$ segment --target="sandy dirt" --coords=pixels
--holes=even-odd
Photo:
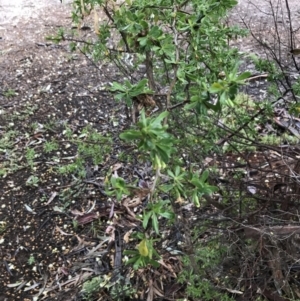
[[[71,16],[70,18],[71,4],[65,1],[62,5],[59,0],[48,0],[38,1],[16,0],[12,1],[6,0],[0,0],[0,35],[1,39],[0,46],[0,50],[6,52],[6,51],[19,49],[35,43],[44,41],[45,35],[51,26],[58,27],[62,25],[67,21],[71,24]]]

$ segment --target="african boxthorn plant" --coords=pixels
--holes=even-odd
[[[201,167],[201,150],[199,141],[204,133],[199,126],[199,118],[221,112],[223,106],[234,106],[239,87],[250,74],[238,72],[239,58],[238,51],[227,46],[230,37],[245,34],[240,30],[226,26],[224,20],[229,10],[237,4],[237,0],[117,0],[74,0],[73,20],[78,23],[79,29],[85,19],[92,15],[94,20],[95,40],[82,44],[68,37],[63,30],[59,31],[56,41],[69,39],[73,50],[80,48],[81,52],[92,57],[96,61],[107,62],[115,66],[116,70],[123,75],[118,82],[112,82],[108,88],[117,101],[123,101],[126,106],[135,108],[131,116],[134,122],[139,104],[146,109],[141,111],[139,121],[120,135],[121,140],[131,144],[151,162],[154,176],[148,204],[140,216],[145,232],[137,241],[137,251],[126,252],[133,257],[127,261],[134,265],[135,269],[153,263],[153,268],[159,263],[151,258],[153,254],[159,259],[159,255],[155,249],[155,242],[160,241],[161,223],[174,223],[175,217],[171,204],[191,201],[199,208],[204,201],[203,197],[216,191],[216,187],[209,184],[209,172]],[[120,200],[123,194],[130,190],[126,188],[126,180],[111,177],[108,194]],[[167,195],[168,199],[161,199],[161,194]]]

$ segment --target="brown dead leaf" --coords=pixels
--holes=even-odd
[[[163,294],[162,290],[160,290],[154,283],[153,288],[153,289],[155,296],[165,297],[164,296],[164,292]]]
[[[48,201],[47,200],[46,205],[49,205],[54,199],[57,195],[57,192],[53,192],[50,197]]]
[[[58,226],[56,226],[56,230],[62,234],[62,235],[71,236],[74,234],[69,234],[60,229],[60,227]]]
[[[185,200],[181,197],[180,196],[176,199],[175,203],[179,203],[177,204],[181,205],[185,203]]]
[[[139,198],[141,200],[148,196],[150,194],[151,190],[150,188],[146,188],[134,187],[136,188],[131,188],[130,191],[134,198]]]
[[[119,169],[124,165],[120,163],[117,163],[112,166],[112,171],[115,171]]]
[[[174,278],[177,278],[177,276],[175,272],[170,264],[166,264],[161,258],[158,262],[168,270],[169,270]]]
[[[99,218],[99,215],[97,213],[91,212],[92,213],[88,213],[83,215],[76,218],[76,220],[80,226],[81,225],[86,224],[92,222],[94,220]]]
[[[99,256],[103,254],[103,252],[96,252],[106,244],[109,242],[109,238],[105,237],[102,242],[90,250],[88,248],[88,252],[85,256],[84,259],[89,259],[87,258]]]
[[[76,209],[72,209],[74,210],[71,210],[71,213],[76,216],[80,216],[84,215],[84,212],[82,212]]]
[[[87,242],[83,239],[85,238],[81,239],[77,234],[76,237],[78,241],[78,245],[74,247],[71,251],[71,252],[79,250],[83,248],[84,247],[89,246],[93,243],[91,242]]]
[[[115,241],[115,227],[112,225],[110,225],[106,228],[105,233],[108,234],[110,237],[109,242]]]
[[[123,238],[123,239],[127,244],[129,241],[130,236],[133,231],[132,228],[130,231],[126,232]]]
[[[153,285],[153,281],[151,280],[149,280],[149,287],[147,297],[147,301],[152,301],[154,296]]]
[[[152,97],[151,95],[147,94],[140,94],[133,98],[135,99],[132,99],[142,106],[147,107],[154,107],[156,106],[156,102],[155,101]]]
[[[124,207],[126,208],[127,212],[130,216],[131,217],[135,220],[137,220],[136,215],[135,216],[134,212],[131,211],[129,207],[125,206]]]
[[[131,198],[127,198],[122,201],[122,204],[126,207],[127,207],[131,208],[136,207],[140,204],[141,204],[141,198],[139,197],[135,197]]]

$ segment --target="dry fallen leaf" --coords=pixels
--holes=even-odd
[[[117,163],[112,166],[112,171],[115,171],[119,169],[124,165],[120,163]]]
[[[59,232],[63,235],[70,236],[74,234],[69,234],[60,229],[60,227],[58,226],[56,226],[56,230]]]
[[[57,195],[57,192],[53,192],[50,197],[46,204],[47,205],[49,205]]]
[[[97,213],[91,212],[92,213],[88,213],[83,215],[76,218],[76,222],[77,221],[79,225],[83,225],[91,222],[94,220],[99,218],[99,215]]]
[[[130,231],[126,232],[123,238],[123,239],[127,244],[129,241],[130,236],[133,231],[132,228]]]

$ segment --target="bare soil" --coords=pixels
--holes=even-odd
[[[80,185],[70,178],[58,177],[53,171],[55,164],[53,157],[60,157],[67,162],[74,156],[74,148],[68,147],[61,134],[65,124],[69,124],[75,134],[88,124],[104,135],[116,133],[113,122],[119,107],[102,91],[104,85],[116,76],[107,65],[100,70],[94,67],[91,61],[70,52],[68,43],[55,44],[45,40],[46,36],[55,34],[60,27],[70,28],[72,25],[70,4],[61,5],[58,1],[13,1],[1,1],[0,28],[0,76],[1,80],[0,93],[0,134],[3,139],[11,129],[16,134],[13,145],[1,146],[0,166],[4,167],[8,161],[15,162],[15,172],[2,175],[0,183],[2,193],[0,202],[1,206],[0,212],[1,230],[0,300],[79,300],[77,285],[82,277],[87,277],[93,273],[80,271],[83,264],[87,270],[90,265],[95,269],[95,260],[87,259],[82,263],[82,259],[87,247],[93,248],[98,245],[100,240],[91,233],[91,227],[75,229],[72,221],[74,217],[53,209],[65,207],[77,199],[72,195],[81,190],[84,196],[77,205],[70,207],[85,212],[96,200],[101,203],[103,197],[93,185]],[[34,148],[37,154],[43,151],[39,142],[53,139],[61,142],[59,151],[39,158],[39,162],[32,169],[23,167],[26,160],[22,154],[26,148]],[[26,186],[26,182],[33,174],[40,179],[38,188]],[[72,188],[72,193],[63,201],[55,195]],[[115,160],[113,152],[110,157],[105,158],[104,170]],[[104,215],[108,215],[104,202],[100,210],[97,205],[95,211],[102,211]],[[83,37],[89,35],[90,31],[78,33]],[[13,91],[13,95],[8,95],[6,91]],[[122,119],[117,122],[122,128]],[[30,264],[30,257],[35,259]],[[49,129],[44,128],[49,123]]]

